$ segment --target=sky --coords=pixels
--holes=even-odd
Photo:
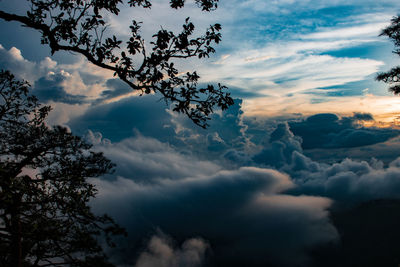
[[[48,125],[63,125],[93,144],[96,151],[101,151],[117,165],[115,173],[92,181],[100,191],[91,204],[95,212],[111,214],[128,232],[128,238],[118,240],[118,249],[107,251],[117,266],[155,267],[202,266],[319,266],[328,260],[335,266],[355,266],[353,262],[369,264],[395,261],[392,251],[383,245],[377,249],[375,243],[390,232],[392,236],[400,235],[395,226],[399,216],[372,215],[399,205],[400,189],[400,133],[399,123],[400,98],[389,93],[385,84],[375,81],[376,74],[399,64],[399,58],[391,52],[395,47],[387,38],[378,35],[400,11],[400,2],[392,0],[319,0],[221,0],[216,11],[204,13],[190,1],[180,10],[169,9],[168,1],[154,0],[151,10],[121,6],[120,16],[108,16],[109,30],[123,38],[129,38],[129,21],[133,18],[143,22],[141,35],[147,40],[161,27],[178,31],[188,16],[196,26],[196,33],[201,33],[209,24],[222,23],[222,41],[216,48],[217,52],[207,59],[193,59],[175,62],[184,71],[196,70],[201,77],[201,83],[221,83],[227,85],[236,103],[225,112],[217,110],[212,116],[209,128],[205,130],[195,125],[185,117],[172,111],[157,95],[139,96],[109,72],[91,65],[82,56],[59,52],[52,56],[48,47],[41,45],[39,33],[15,23],[0,21],[0,67],[12,71],[17,77],[30,81],[32,92],[40,101],[53,107],[48,120]],[[23,15],[27,1],[0,1],[0,9]],[[372,230],[361,236],[360,226],[349,231],[349,225],[362,225],[373,223]],[[383,224],[388,220],[394,223],[390,226]],[[334,265],[336,260],[343,265]]]

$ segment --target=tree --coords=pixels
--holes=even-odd
[[[126,3],[133,8],[151,8],[151,0],[35,0],[28,0],[32,7],[23,15],[13,14],[0,10],[0,18],[9,21],[16,21],[27,27],[37,30],[42,34],[41,43],[49,45],[52,54],[61,50],[83,55],[93,64],[111,71],[134,90],[141,92],[141,94],[160,93],[165,101],[173,104],[173,111],[186,114],[194,123],[204,128],[208,126],[207,121],[215,106],[224,110],[234,103],[229,93],[225,92],[226,87],[220,84],[217,86],[209,85],[204,88],[197,88],[200,76],[194,71],[181,75],[179,70],[174,66],[174,60],[196,57],[200,58],[207,57],[216,50],[211,46],[221,41],[220,24],[211,25],[201,37],[192,37],[195,27],[187,17],[181,33],[176,34],[162,28],[153,35],[153,39],[149,44],[140,36],[141,23],[133,19],[130,26],[131,36],[125,43],[114,35],[107,36],[107,24],[104,17],[120,14],[119,5]],[[196,4],[204,11],[208,12],[217,8],[218,0],[195,0]],[[170,7],[176,9],[183,8],[186,0],[170,0]]]
[[[400,94],[400,66],[396,66],[389,71],[384,73],[379,73],[376,78],[378,81],[382,81],[390,85],[389,90],[395,94]],[[394,53],[400,56],[400,16],[392,17],[391,25],[384,29],[380,35],[383,36],[387,36],[394,42],[395,48]]]
[[[50,110],[50,106],[41,106],[36,98],[28,94],[29,86],[27,82],[16,80],[14,76],[6,71],[0,71],[0,266],[101,266],[111,266],[107,261],[99,242],[104,239],[110,246],[114,245],[111,239],[112,235],[123,234],[124,230],[114,223],[108,215],[98,216],[92,212],[87,202],[96,195],[96,188],[86,179],[98,177],[111,171],[114,165],[100,153],[90,151],[91,146],[80,138],[71,134],[65,127],[57,126],[49,129],[44,120]]]

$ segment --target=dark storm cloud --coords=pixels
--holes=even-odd
[[[89,129],[95,132],[100,132],[104,137],[116,142],[126,138],[133,137],[135,129],[146,136],[159,138],[160,140],[167,141],[174,138],[174,131],[171,127],[170,116],[166,111],[167,107],[164,102],[158,102],[159,98],[154,96],[149,95],[140,97],[130,97],[119,101],[106,104],[101,104],[94,106],[83,115],[74,119],[68,123],[74,133],[83,134]]]
[[[34,95],[38,97],[41,102],[47,102],[51,101],[63,103],[68,104],[82,104],[87,102],[86,97],[81,95],[73,95],[66,92],[63,83],[68,77],[61,72],[59,73],[53,73],[48,75],[44,77],[39,78],[34,84],[32,92]]]
[[[118,164],[114,177],[96,181],[100,194],[93,203],[96,210],[109,213],[129,231],[129,238],[125,242],[125,250],[137,252],[114,255],[114,260],[129,264],[149,263],[149,266],[158,266],[162,259],[170,263],[180,261],[180,253],[185,249],[175,249],[170,245],[165,246],[162,240],[157,240],[162,249],[149,245],[144,254],[139,254],[144,240],[157,233],[158,229],[168,234],[179,243],[189,240],[194,237],[200,237],[208,242],[212,256],[207,262],[208,266],[242,266],[248,264],[275,264],[279,266],[291,266],[295,264],[309,262],[308,249],[317,245],[337,240],[337,232],[329,222],[327,209],[332,202],[324,197],[292,196],[280,193],[295,186],[288,176],[275,170],[252,167],[245,167],[226,170],[223,165],[216,165],[217,162],[206,161],[184,153],[178,148],[151,138],[139,135],[116,143],[110,143],[99,134],[89,132],[88,137],[107,157]]]
[[[302,145],[303,149],[326,148],[343,148],[370,145],[386,141],[396,136],[400,135],[400,131],[393,129],[384,129],[360,127],[357,122],[359,121],[374,120],[371,114],[354,113],[356,114],[352,117],[346,117],[340,118],[334,114],[327,113],[325,114],[317,114],[309,117],[305,120],[298,122],[290,122],[289,125],[292,132],[303,139]]]
[[[331,202],[327,198],[282,195],[281,192],[294,186],[289,177],[274,170],[251,167],[244,167],[239,169],[230,171],[223,170],[213,174],[176,180],[161,180],[155,185],[144,185],[131,179],[119,177],[115,182],[96,181],[100,194],[94,203],[95,207],[101,207],[111,214],[128,229],[131,237],[127,243],[132,245],[140,243],[143,238],[154,232],[154,226],[180,240],[184,240],[198,235],[209,242],[213,255],[213,262],[233,266],[241,266],[252,263],[263,264],[273,263],[282,266],[308,262],[307,252],[308,248],[337,239],[337,233],[330,223],[326,211]],[[134,261],[133,257],[122,259]]]
[[[243,112],[241,108],[242,101],[237,99],[234,105],[224,112],[218,111],[212,115],[209,128],[205,130],[197,126],[185,116],[171,111],[167,105],[156,96],[152,95],[129,97],[115,102],[99,104],[92,107],[83,115],[72,120],[68,124],[75,133],[81,134],[85,134],[88,129],[92,131],[101,133],[105,138],[109,139],[113,142],[117,142],[130,137],[134,136],[137,132],[147,137],[152,137],[179,148],[186,153],[200,155],[208,159],[213,158],[223,158],[225,153],[231,150],[230,154],[234,153],[243,154],[241,151],[251,150],[254,145],[245,134],[247,127],[243,122]],[[242,160],[250,157],[246,156]]]

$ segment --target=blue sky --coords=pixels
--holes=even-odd
[[[222,83],[228,86],[236,100],[227,112],[216,111],[207,130],[199,128],[186,118],[173,112],[157,95],[139,96],[109,72],[95,67],[79,56],[61,52],[51,56],[48,47],[40,45],[40,34],[16,24],[0,21],[0,65],[32,83],[32,93],[53,107],[48,123],[64,125],[85,138],[118,165],[115,174],[93,181],[99,189],[99,196],[92,203],[96,211],[110,213],[130,234],[127,240],[120,242],[121,250],[112,253],[112,259],[120,266],[216,266],[220,265],[257,266],[269,263],[278,266],[312,266],[313,260],[309,253],[310,248],[341,243],[340,229],[331,219],[334,212],[374,200],[400,198],[400,132],[398,125],[400,98],[388,92],[386,85],[375,81],[377,72],[388,70],[400,62],[392,52],[394,46],[387,38],[378,36],[400,10],[400,1],[345,0],[316,1],[306,0],[221,0],[218,9],[210,13],[201,12],[190,0],[182,10],[170,10],[168,1],[156,0],[151,10],[133,9],[122,6],[120,16],[107,17],[110,30],[127,39],[131,17],[143,21],[142,35],[148,40],[161,27],[178,31],[186,17],[190,16],[199,33],[211,23],[222,23],[223,42],[216,47],[217,53],[205,60],[193,59],[175,62],[183,71],[197,69],[203,83]],[[27,2],[19,1],[0,1],[0,9],[22,13]]]
[[[389,24],[389,20],[395,15],[400,5],[395,1],[223,1],[215,12],[204,13],[189,3],[185,9],[177,11],[169,10],[165,1],[154,1],[152,10],[133,10],[128,8],[122,9],[120,16],[110,18],[110,29],[123,35],[127,36],[131,16],[143,21],[142,35],[150,40],[151,35],[162,26],[169,29],[178,30],[185,17],[190,16],[200,30],[217,21],[223,25],[223,42],[217,47],[217,53],[208,60],[203,61],[193,60],[182,62],[183,67],[190,71],[195,65],[204,82],[220,82],[244,92],[240,96],[257,93],[258,98],[245,101],[243,107],[247,115],[270,116],[298,113],[309,115],[318,112],[339,112],[345,116],[355,112],[372,112],[379,119],[388,123],[394,120],[394,110],[381,108],[398,104],[398,99],[391,97],[384,84],[373,81],[377,72],[386,70],[397,63],[397,58],[391,53],[393,46],[386,38],[378,36],[382,28]],[[13,46],[19,49],[25,59],[36,62],[43,60],[49,54],[49,50],[36,42],[38,34],[31,30],[20,28],[17,24],[1,22],[4,33],[0,42],[7,51]],[[80,57],[59,53],[52,58],[59,64],[70,64],[74,70],[86,68],[81,64],[79,67]],[[14,10],[22,9],[19,5],[22,1],[17,1],[7,8]],[[263,107],[265,103],[272,104],[271,109]]]

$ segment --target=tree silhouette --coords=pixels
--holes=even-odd
[[[389,90],[395,94],[400,94],[400,66],[396,66],[389,71],[383,73],[379,73],[376,78],[378,81],[382,81],[390,85]],[[400,16],[392,17],[391,25],[384,29],[380,35],[383,36],[387,36],[394,42],[395,48],[394,53],[400,56]]]
[[[141,23],[133,19],[130,28],[131,34],[129,40],[125,42],[113,35],[107,35],[107,23],[104,19],[109,15],[119,15],[119,5],[127,3],[131,8],[152,8],[150,0],[46,0],[29,0],[31,7],[24,15],[13,14],[0,10],[0,18],[9,21],[16,21],[27,27],[37,30],[42,34],[41,43],[49,45],[52,54],[61,50],[67,51],[83,55],[92,63],[102,68],[110,70],[133,89],[143,94],[160,93],[165,101],[173,104],[173,110],[185,114],[196,124],[204,128],[208,125],[209,116],[215,107],[226,109],[234,103],[229,93],[225,92],[226,87],[220,84],[216,86],[210,85],[199,89],[197,85],[199,78],[197,71],[181,74],[174,64],[174,60],[195,57],[201,58],[206,57],[215,52],[212,44],[217,44],[221,41],[220,24],[211,25],[202,36],[193,37],[195,27],[187,17],[181,32],[177,34],[162,28],[153,35],[153,40],[147,44],[140,34]],[[196,4],[204,11],[208,12],[217,8],[218,0],[195,0]],[[176,9],[184,7],[185,0],[170,0],[170,7]]]
[[[111,239],[113,235],[125,233],[123,229],[117,226],[110,217],[94,215],[87,203],[96,195],[96,188],[86,179],[97,177],[112,171],[114,165],[100,153],[90,151],[91,146],[80,138],[69,133],[66,128],[59,126],[49,128],[44,121],[50,110],[50,106],[41,106],[35,97],[28,94],[29,84],[15,79],[13,75],[6,71],[0,71],[0,266],[6,267],[35,266],[113,266],[108,264],[99,242],[104,239],[110,246],[114,245]]]

